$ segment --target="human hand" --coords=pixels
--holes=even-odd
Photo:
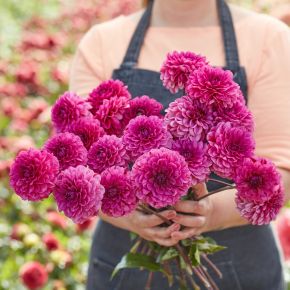
[[[171,236],[172,232],[178,233],[181,226],[177,222],[169,226],[163,227],[159,226],[165,222],[159,217],[153,214],[146,214],[140,211],[136,210],[128,216],[127,229],[137,234],[143,238],[147,240],[156,242],[160,245],[169,247],[174,245],[178,243],[179,239]],[[158,213],[169,220],[173,220],[176,216],[176,211],[172,210],[166,210]]]
[[[189,238],[193,236],[199,235],[204,232],[212,230],[212,226],[213,222],[212,220],[213,214],[213,205],[212,200],[209,196],[199,201],[180,201],[175,204],[173,208],[177,211],[177,215],[171,220],[174,222],[179,224],[184,227],[182,230],[172,232],[171,237],[176,240],[183,240]],[[193,186],[198,197],[206,195],[208,192],[204,183]]]

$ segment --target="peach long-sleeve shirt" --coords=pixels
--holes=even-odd
[[[249,91],[249,107],[253,113],[255,121],[255,129],[256,151],[257,155],[272,159],[281,168],[290,170],[290,32],[288,27],[277,20],[268,16],[251,13],[246,13],[239,21],[235,21],[235,26],[238,42],[241,65],[246,68]],[[70,90],[81,95],[86,95],[101,82],[110,78],[114,69],[120,66],[137,23],[131,16],[121,16],[113,20],[93,26],[83,38],[80,43],[71,68],[70,83]],[[225,65],[225,58],[220,27],[215,26],[207,27],[150,27],[147,32],[139,58],[138,67],[158,71],[167,53],[174,50],[181,51],[189,50],[206,56],[212,65],[221,66]]]

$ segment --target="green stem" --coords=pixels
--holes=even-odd
[[[157,216],[161,219],[168,225],[169,225],[169,226],[173,224],[170,220],[163,216],[159,213],[146,206],[147,205],[140,204],[139,207],[141,210],[151,214],[153,214]]]
[[[195,199],[195,201],[199,201],[210,196],[222,191],[229,189],[233,189],[237,187],[229,186],[225,186],[225,187],[212,191],[205,195]]]
[[[152,281],[153,279],[153,274],[155,273],[150,271],[148,275],[148,278],[146,283],[145,290],[150,290],[151,288]]]
[[[202,254],[202,257],[208,264],[218,276],[221,280],[223,276],[219,269],[214,264],[207,256],[206,254]]]
[[[235,187],[233,184],[220,180],[212,178],[209,178],[208,181],[212,181],[218,183],[229,186],[232,186],[234,189]]]

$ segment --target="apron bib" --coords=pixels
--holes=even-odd
[[[223,279],[219,279],[215,274],[211,273],[220,290],[281,290],[285,289],[279,252],[270,226],[256,226],[248,225],[204,234],[213,238],[219,244],[228,248],[209,257],[223,273]],[[136,269],[129,269],[123,270],[111,281],[110,276],[115,266],[124,254],[129,251],[131,244],[129,232],[115,227],[103,221],[100,221],[93,236],[87,285],[87,290],[144,290],[149,272]],[[146,32],[150,24],[153,1],[151,1],[139,22],[129,44],[128,48],[120,68],[113,71],[112,78],[121,80],[126,84],[133,97],[147,95],[162,103],[165,108],[178,97],[180,97],[182,93],[172,94],[162,86],[159,72],[144,69],[136,68],[140,52]],[[239,84],[247,102],[247,82],[245,69],[240,66],[236,37],[230,10],[224,0],[218,0],[218,10],[226,58],[226,68],[234,73],[234,80]],[[167,281],[161,274],[155,272],[151,290],[179,290],[177,283],[169,288]],[[223,187],[219,184],[207,182],[208,190],[214,190]]]

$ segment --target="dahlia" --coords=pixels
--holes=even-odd
[[[38,289],[44,287],[48,280],[48,274],[46,269],[43,265],[38,262],[29,262],[25,264],[20,268],[19,276],[20,275],[22,282],[28,289],[33,290]]]
[[[163,105],[154,99],[150,98],[146,95],[141,96],[133,98],[133,99],[129,101],[130,106],[126,114],[130,120],[140,115],[151,116],[155,116],[162,117],[161,112],[163,108]]]
[[[211,129],[207,136],[208,144],[208,154],[212,162],[212,169],[214,172],[222,177],[229,178],[234,178],[235,168],[246,158],[252,156],[255,148],[254,140],[251,133],[240,127],[234,127],[231,123],[227,122],[221,122],[216,126]]]
[[[176,51],[167,54],[167,58],[164,62],[160,71],[161,73],[161,79],[163,82],[163,84],[170,92],[175,93],[180,89],[184,88],[187,82],[189,76],[191,72],[195,71],[208,64],[208,63],[205,57],[195,54],[191,52],[177,52]]]
[[[258,202],[267,200],[273,195],[280,193],[282,190],[281,176],[272,162],[266,159],[262,158],[254,157],[256,158],[248,158],[244,160],[242,164],[237,168],[235,177],[235,181],[239,196],[244,199]]]
[[[184,157],[192,176],[192,186],[202,182],[205,182],[210,173],[211,162],[207,154],[207,146],[205,143],[187,139],[188,140],[176,140],[172,146],[172,150],[174,150]]]
[[[53,190],[55,185],[55,180],[57,175],[59,171],[59,163],[56,157],[55,157],[50,153],[44,150],[29,149],[28,151],[23,151],[18,154],[14,162],[11,167],[10,172],[10,181],[11,187],[15,190],[16,194],[20,196],[23,200],[38,201],[48,197]]]
[[[98,111],[104,100],[108,100],[113,97],[124,97],[128,100],[132,97],[127,89],[127,88],[122,81],[118,80],[109,80],[103,82],[97,87],[89,94],[88,102],[90,103],[92,107],[91,111],[94,115]]]
[[[201,103],[205,103],[207,105],[215,105],[221,107],[231,108],[235,102],[240,99],[240,90],[238,85],[234,82],[232,73],[229,71],[225,71],[220,68],[216,68],[209,66],[205,66],[198,70],[192,72],[189,77],[186,87],[186,93],[193,99],[198,99]]]
[[[82,142],[79,136],[77,136],[71,133],[60,133],[52,137],[45,143],[44,147],[47,151],[51,153],[58,159],[60,166],[61,171],[66,169],[71,166],[75,167],[79,165],[86,165],[87,161],[87,151]]]
[[[95,115],[95,116],[100,122],[102,127],[103,127],[107,134],[113,134],[118,136],[122,135],[123,130],[128,122],[127,118],[124,116],[128,107],[129,107],[129,102],[127,98],[123,97],[111,97],[109,100],[105,99],[102,104],[99,108]]]
[[[186,195],[188,189],[191,185],[191,174],[184,158],[178,152],[165,148],[161,148],[159,149],[153,149],[137,159],[132,168],[132,178],[135,184],[137,198],[155,208],[160,208],[175,204],[179,200],[181,196]]]
[[[57,178],[54,194],[59,210],[64,212],[65,215],[70,218],[76,223],[81,223],[85,221],[89,218],[97,215],[105,189],[100,183],[101,177],[85,166],[80,165],[76,167],[70,167],[59,174],[58,179]]]
[[[124,146],[121,139],[113,135],[105,135],[92,145],[88,153],[88,166],[97,173],[101,173],[104,170],[110,167],[115,166],[122,166],[126,167],[128,163],[128,157]]]
[[[58,133],[59,132],[63,132],[67,130],[71,124],[73,122],[77,120],[82,117],[86,117],[91,116],[90,109],[91,109],[91,105],[80,97],[73,93],[67,92],[60,96],[52,108],[51,112],[51,116],[52,122]]]
[[[174,102],[170,103],[169,107],[166,111],[166,114],[164,120],[168,130],[174,138],[179,139],[204,140],[208,131],[213,125],[213,114],[212,110],[205,105],[198,101],[194,101],[186,96],[176,99]]]
[[[80,137],[83,143],[88,151],[92,144],[105,134],[104,130],[100,125],[99,121],[95,119],[87,118],[81,118],[74,122],[70,127],[68,131]]]
[[[59,242],[55,235],[52,233],[49,233],[45,234],[42,238],[42,240],[46,247],[48,251],[52,251],[58,249],[60,246]]]
[[[105,189],[105,193],[102,202],[102,212],[110,216],[117,217],[123,216],[128,214],[136,208],[137,202],[136,196],[130,176],[126,169],[118,166],[114,166],[107,169],[101,174],[101,183]]]
[[[124,145],[132,160],[134,160],[144,153],[154,148],[156,149],[162,147],[170,147],[171,141],[171,136],[169,132],[167,132],[166,128],[162,119],[161,119],[156,116],[139,116],[131,120],[124,131],[123,140]]]

